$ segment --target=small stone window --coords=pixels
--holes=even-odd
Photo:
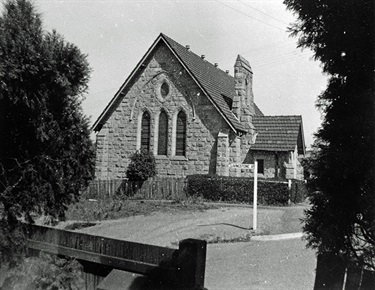
[[[164,98],[166,98],[168,96],[169,92],[169,85],[165,82],[161,85],[160,90],[160,95]]]
[[[264,174],[264,159],[257,159],[258,165],[258,174]]]

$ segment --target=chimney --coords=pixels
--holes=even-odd
[[[218,63],[214,63],[214,66],[217,67],[218,67]]]
[[[187,45],[185,46],[188,51],[190,50],[190,45]]]
[[[252,69],[249,63],[246,59],[239,55],[238,56],[234,67],[235,89],[236,94],[233,99],[233,112],[242,123],[247,123],[252,127],[252,118],[255,114],[254,105],[254,99],[253,95],[252,86],[253,74]]]
[[[205,59],[205,55],[201,55],[201,58],[204,59]]]
[[[226,70],[226,74],[229,74],[229,70]]]

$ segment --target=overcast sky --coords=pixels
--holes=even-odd
[[[204,54],[207,61],[219,63],[219,67],[233,75],[233,68],[236,57],[240,54],[249,61],[254,73],[253,82],[254,100],[265,115],[303,115],[306,146],[310,147],[313,139],[312,135],[321,124],[320,114],[315,107],[316,98],[326,87],[326,76],[322,75],[319,63],[312,60],[312,52],[296,48],[296,39],[288,36],[287,27],[294,20],[294,16],[286,10],[281,0],[261,0],[255,1],[235,0],[231,1],[223,0],[200,1],[154,0],[133,1],[121,0],[116,1],[98,0],[34,0],[37,10],[41,12],[45,30],[49,31],[55,29],[64,36],[66,41],[76,44],[82,52],[87,54],[90,65],[93,70],[86,99],[83,104],[84,113],[91,117],[92,124],[97,118],[144,54],[161,32],[183,45],[189,44],[193,52],[199,55]]]

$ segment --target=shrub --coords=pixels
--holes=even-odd
[[[136,151],[130,158],[131,162],[129,165],[127,170],[126,175],[129,180],[136,181],[144,181],[151,177],[155,176],[156,174],[155,158],[154,157],[151,153],[143,151]]]
[[[196,196],[200,196],[206,200],[214,201],[233,202],[252,204],[253,202],[253,180],[248,178],[238,177],[224,177],[204,175],[193,175],[188,177],[187,190],[188,195]],[[289,197],[290,192],[286,183],[278,182],[271,182],[262,180],[258,180],[258,204],[269,205],[288,205]]]
[[[10,224],[5,218],[0,218],[0,267],[4,261],[8,262],[12,265],[18,261],[23,258],[26,250],[26,224],[19,221],[17,224]],[[0,210],[0,217],[1,215],[1,208]]]
[[[27,258],[16,267],[9,269],[5,275],[5,279],[1,289],[65,289],[78,290],[84,288],[84,283],[82,275],[81,265],[75,260],[71,259],[67,260],[41,252],[39,257],[35,257]]]

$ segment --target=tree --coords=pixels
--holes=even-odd
[[[8,257],[9,249],[14,243],[14,236],[6,233],[15,233],[21,219],[31,223],[35,215],[44,214],[63,219],[66,207],[79,196],[79,192],[87,185],[92,176],[94,164],[94,153],[89,130],[89,120],[82,112],[81,103],[88,84],[90,70],[86,56],[74,45],[64,41],[63,37],[54,31],[50,33],[43,31],[41,17],[30,2],[26,0],[9,0],[4,3],[4,9],[0,19],[0,127],[1,137],[0,160],[0,220],[2,224],[0,236],[0,260]]]
[[[333,0],[283,0],[287,8],[296,14],[297,20],[290,28],[292,35],[298,37],[298,47],[312,49],[316,60],[322,63],[323,72],[329,76],[327,88],[318,98],[317,105],[323,116],[322,126],[315,135],[314,148],[315,152],[307,163],[312,174],[308,184],[314,191],[310,196],[312,207],[306,212],[304,230],[307,235],[308,246],[317,249],[319,253],[332,253],[340,256],[347,262],[375,269],[375,239],[374,148],[374,95],[375,65],[374,48],[374,0],[349,0],[345,1]]]

